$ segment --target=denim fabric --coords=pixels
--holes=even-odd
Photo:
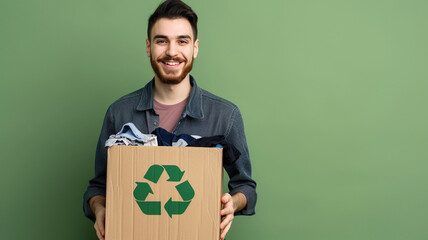
[[[187,104],[180,119],[174,129],[172,133],[176,135],[185,134],[207,137],[219,135],[224,135],[227,142],[231,143],[241,152],[241,156],[232,164],[224,167],[230,178],[228,185],[231,196],[239,191],[247,197],[247,206],[242,210],[234,214],[237,215],[253,215],[255,212],[255,208],[257,197],[256,190],[256,183],[251,177],[251,166],[242,117],[240,112],[236,105],[228,101],[214,95],[198,87],[193,77],[191,75],[190,80],[192,87],[191,93]],[[117,133],[126,122],[133,122],[138,129],[144,133],[150,133],[158,127],[159,123],[159,115],[156,114],[153,103],[153,93],[154,79],[144,87],[119,99],[108,108],[101,131],[97,147],[95,161],[95,177],[89,181],[89,185],[84,195],[84,211],[86,216],[94,221],[95,219],[89,207],[88,200],[95,195],[105,195],[106,189],[106,180],[107,150],[104,146],[105,142],[111,134]]]

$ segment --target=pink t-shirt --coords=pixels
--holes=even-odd
[[[176,104],[171,105],[167,105],[160,103],[153,99],[155,111],[159,116],[159,127],[163,128],[168,131],[172,132],[181,116],[184,110],[187,103],[188,97],[184,100]]]

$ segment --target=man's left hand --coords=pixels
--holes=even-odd
[[[222,215],[222,220],[220,224],[220,239],[223,240],[225,237],[231,226],[234,216],[235,211],[238,211],[242,209],[246,206],[246,199],[245,195],[239,192],[235,194],[234,193],[233,197],[228,193],[223,194],[221,198],[222,208],[220,212],[221,217]]]
[[[233,200],[232,196],[228,193],[225,193],[221,198],[222,205],[222,209],[220,212],[222,219],[220,226],[220,239],[223,240],[225,237],[231,226],[234,216]]]

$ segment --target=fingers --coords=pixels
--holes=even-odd
[[[104,222],[100,221],[99,222],[98,224],[100,232],[103,237],[105,236],[105,231]]]
[[[231,227],[232,221],[230,221],[230,222],[221,232],[220,239],[223,240],[224,240],[224,239],[230,228]]]
[[[224,207],[220,212],[220,215],[223,216],[233,214],[234,212],[232,205],[231,203],[230,206],[226,205]]]
[[[235,213],[234,209],[233,208],[233,202],[231,201],[223,205],[223,209],[220,210],[220,215],[223,216]]]
[[[96,214],[96,220],[94,226],[97,235],[100,240],[104,240],[105,234],[105,208],[101,208]]]
[[[225,204],[231,200],[232,200],[232,196],[228,193],[226,193],[221,197],[221,201],[224,205]]]
[[[220,227],[221,230],[225,229],[226,226],[230,224],[231,224],[232,220],[233,221],[234,216],[233,214],[229,214],[224,217],[223,218],[221,222]]]
[[[103,212],[97,216],[94,226],[97,235],[100,240],[104,240],[105,234],[105,216]]]
[[[222,220],[220,226],[220,234],[221,232],[220,239],[222,240],[224,239],[231,226],[234,216],[233,200],[231,195],[227,193],[226,193],[221,197],[222,207],[220,213],[222,217],[223,215]]]
[[[233,214],[234,212],[233,206],[233,202],[232,198],[230,194],[227,193],[223,195],[221,199],[222,204],[222,208],[220,212],[220,215],[223,216],[230,214]]]
[[[101,230],[99,225],[102,225],[97,223],[99,222],[97,222],[94,224],[94,228],[95,228],[98,239],[103,240],[104,240],[104,229]]]

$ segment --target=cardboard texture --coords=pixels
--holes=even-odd
[[[220,215],[222,187],[222,148],[174,147],[130,146],[120,146],[113,146],[108,149],[107,183],[106,204],[106,240],[130,240],[134,239],[161,240],[219,240]]]

